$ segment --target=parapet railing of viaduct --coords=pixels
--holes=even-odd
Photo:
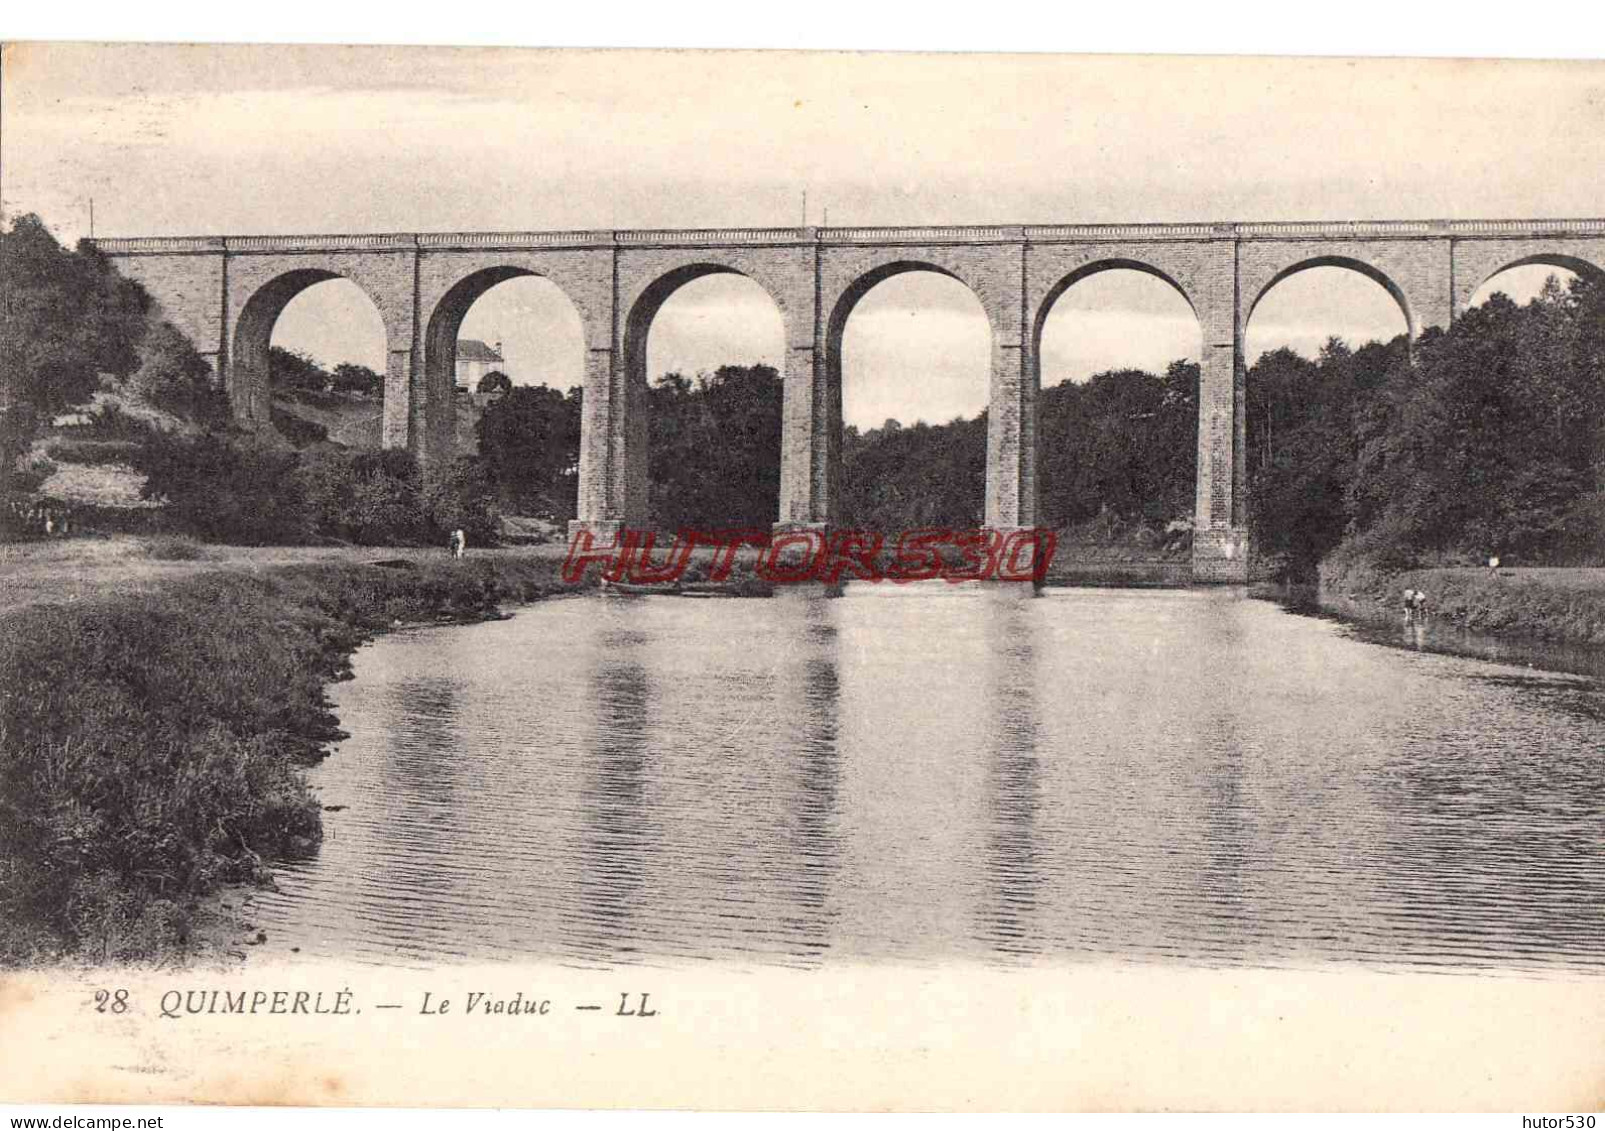
[[[727,246],[962,244],[1300,239],[1414,239],[1451,237],[1520,238],[1543,236],[1605,236],[1605,219],[1509,220],[1341,221],[1245,223],[1109,224],[744,228],[225,236],[105,238],[94,242],[106,254],[272,253],[537,248],[579,249],[714,245]]]

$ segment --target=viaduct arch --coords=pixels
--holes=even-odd
[[[999,328],[992,307],[983,296],[974,273],[966,271],[959,257],[932,255],[909,258],[894,251],[881,257],[833,265],[828,311],[822,306],[823,328],[821,389],[824,403],[819,407],[826,450],[818,455],[820,482],[813,485],[811,509],[791,521],[827,527],[835,514],[842,487],[840,471],[840,447],[843,428],[843,347],[848,320],[861,301],[878,285],[901,275],[924,272],[951,279],[963,286],[979,301],[988,320],[990,345],[989,362],[992,384],[989,388],[989,405],[1000,368]],[[989,476],[986,514],[994,513]]]
[[[1033,526],[1038,516],[1036,409],[1042,324],[1054,301],[1079,279],[1115,267],[1143,270],[1169,283],[1187,299],[1203,329],[1193,573],[1203,580],[1244,580],[1247,568],[1244,444],[1244,336],[1252,310],[1275,283],[1310,267],[1332,265],[1355,270],[1381,284],[1399,304],[1412,337],[1457,317],[1483,282],[1509,267],[1541,262],[1593,275],[1605,274],[1605,219],[724,229],[102,239],[97,247],[144,285],[208,359],[243,424],[266,421],[265,356],[273,321],[294,293],[336,275],[356,282],[380,310],[387,338],[385,445],[410,448],[428,470],[449,457],[452,414],[449,386],[457,328],[472,301],[499,281],[525,274],[547,277],[570,299],[581,317],[586,343],[578,524],[606,536],[645,517],[645,338],[653,314],[680,285],[710,273],[741,273],[763,287],[780,310],[786,336],[779,525],[828,527],[837,512],[841,440],[841,335],[852,307],[874,284],[905,270],[934,270],[962,281],[980,301],[992,330],[986,494],[986,522],[1000,530]]]
[[[648,423],[646,407],[648,396],[648,339],[653,325],[664,305],[685,285],[713,275],[738,275],[756,284],[774,303],[786,324],[785,310],[772,287],[776,281],[771,278],[768,284],[740,266],[736,257],[712,256],[674,267],[650,279],[651,271],[642,272],[625,315],[620,342],[622,375],[628,407],[623,416],[623,444],[627,457],[620,467],[626,488],[618,508],[626,525],[640,525],[647,520],[648,482]]]
[[[1199,287],[1204,280],[1191,277],[1189,266],[1181,257],[1156,254],[1157,249],[1134,248],[1110,249],[1112,253],[1101,258],[1076,251],[1068,260],[1055,263],[1040,280],[1051,281],[1053,269],[1066,271],[1041,294],[1034,309],[1030,332],[1028,360],[1030,367],[1027,384],[1032,398],[1041,390],[1042,349],[1044,333],[1049,317],[1060,298],[1078,283],[1108,271],[1131,270],[1159,279],[1182,297],[1197,320],[1200,333],[1204,329],[1198,306],[1178,275]],[[1203,472],[1205,449],[1201,441],[1195,475],[1195,526],[1201,531],[1205,528],[1196,520],[1209,504]],[[1032,493],[1033,511],[1039,495],[1034,454],[1036,448],[1033,431],[1029,489]],[[1209,356],[1206,352],[1200,356],[1200,406],[1202,410],[1205,372],[1203,367]],[[1239,432],[1238,449],[1244,447]],[[1202,441],[1202,414],[1201,410],[1200,435]]]
[[[296,268],[274,277],[259,287],[246,301],[235,323],[232,354],[228,368],[231,377],[227,392],[237,415],[256,423],[268,420],[270,411],[269,380],[269,359],[272,333],[277,320],[292,300],[304,291],[319,283],[345,277],[338,272],[315,268]]]

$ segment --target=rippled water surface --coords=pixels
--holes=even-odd
[[[316,860],[285,870],[256,904],[273,953],[423,965],[448,960],[542,959],[581,966],[714,960],[756,964],[1129,959],[1211,964],[1420,966],[1605,971],[1605,690],[1595,680],[1378,646],[1337,625],[1223,592],[1062,590],[1034,600],[940,585],[853,588],[841,599],[570,598],[538,604],[503,622],[399,632],[363,649],[334,697],[349,739],[313,775],[325,805],[326,840]]]

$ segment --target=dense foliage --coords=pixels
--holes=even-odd
[[[288,393],[342,393],[376,397],[383,393],[384,377],[367,366],[351,363],[340,363],[330,371],[309,355],[272,345],[269,351],[269,383],[277,391]]]
[[[301,544],[314,541],[343,541],[366,545],[443,543],[448,531],[461,527],[475,544],[494,542],[500,521],[491,484],[476,460],[463,459],[426,483],[413,457],[403,450],[351,450],[328,444],[302,452],[247,436],[208,432],[195,436],[154,434],[133,457],[134,465],[146,475],[145,495],[166,501],[172,525],[207,540],[245,544]]]
[[[152,404],[186,417],[212,419],[222,412],[222,396],[211,387],[210,368],[178,330],[166,323],[140,284],[121,276],[104,256],[86,243],[73,252],[63,248],[36,215],[20,215],[7,231],[0,232],[0,445],[0,491],[31,489],[37,476],[26,482],[15,481],[20,459],[56,414],[88,402],[105,382],[131,385]]]
[[[41,414],[51,415],[88,400],[98,388],[101,373],[127,378],[140,364],[136,348],[145,332],[150,299],[138,284],[119,275],[106,259],[86,243],[76,251],[64,250],[38,217],[30,214],[17,218],[8,232],[0,233],[0,371],[5,374],[7,403],[21,403]]]
[[[479,455],[504,511],[561,522],[575,517],[581,404],[578,388],[566,394],[543,385],[502,388],[502,395],[486,405],[475,427]],[[481,382],[481,392],[485,383],[499,374],[491,373]]]
[[[761,364],[748,367],[726,366],[693,379],[669,373],[654,384],[649,393],[650,511],[654,524],[661,529],[747,527],[768,530],[778,515],[783,385],[777,370]]]
[[[1199,366],[1178,360],[1161,377],[1134,369],[1101,373],[1082,383],[1066,382],[1042,392],[1038,412],[1042,524],[1059,529],[1074,527],[1104,515],[1158,530],[1193,515],[1197,445]]]
[[[1466,312],[1447,330],[1430,330],[1408,350],[1402,341],[1351,351],[1334,342],[1315,363],[1274,356],[1262,360],[1249,375],[1253,515],[1256,539],[1263,548],[1285,552],[1293,566],[1309,566],[1336,549],[1386,566],[1480,560],[1491,554],[1526,565],[1598,562],[1605,550],[1605,285],[1581,277],[1566,287],[1552,281],[1533,302],[1521,307],[1500,293]]]
[[[725,366],[692,379],[673,372],[656,380],[648,390],[648,453],[650,517],[655,527],[666,530],[746,526],[767,530],[778,514],[782,381],[773,366]],[[575,517],[581,414],[580,389],[562,393],[544,385],[512,387],[486,405],[475,429],[481,461],[505,511],[559,521]]]
[[[211,367],[185,335],[168,322],[160,321],[150,325],[136,349],[139,363],[128,383],[143,400],[180,418],[208,425],[222,424],[229,417],[226,397],[212,382]]]
[[[146,476],[143,495],[167,503],[169,522],[177,528],[212,541],[291,544],[307,542],[312,533],[304,502],[291,477],[299,458],[295,451],[221,433],[209,432],[195,437],[161,434],[152,435],[131,463]]]
[[[937,427],[920,421],[906,427],[893,418],[862,433],[849,425],[843,437],[840,519],[846,528],[879,531],[892,537],[898,531],[924,527],[977,528],[984,514],[987,419],[984,413],[973,420],[958,419]]]
[[[1038,403],[1038,442],[1043,524],[1064,530],[1100,519],[1159,530],[1192,514],[1196,449],[1198,366],[1178,361],[1162,377],[1135,370],[1104,372],[1083,383],[1068,382],[1043,390]],[[922,526],[974,528],[983,524],[988,416],[984,413],[972,419],[957,419],[945,425],[903,425],[894,420],[864,432],[848,427],[843,446],[842,519],[850,527],[890,531]]]
[[[1397,368],[1409,372],[1408,348],[1402,336],[1387,345],[1372,343],[1353,351],[1337,338],[1330,339],[1314,361],[1285,348],[1263,354],[1248,372],[1246,389],[1247,465],[1253,543],[1260,556],[1284,562],[1293,573],[1305,574],[1338,544],[1349,528],[1348,497],[1361,444],[1359,430],[1378,391]]]
[[[492,370],[484,375],[479,382],[475,391],[480,394],[485,395],[497,393],[511,393],[514,388],[512,380],[506,373],[499,370]]]

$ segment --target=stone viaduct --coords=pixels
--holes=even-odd
[[[1451,322],[1485,280],[1511,266],[1542,263],[1587,273],[1605,271],[1605,220],[1543,221],[1499,220],[671,230],[102,239],[97,245],[124,273],[139,280],[210,360],[242,423],[256,426],[268,419],[267,355],[274,322],[292,297],[317,282],[343,276],[364,289],[382,315],[388,342],[382,442],[412,449],[426,467],[449,455],[454,416],[451,394],[458,329],[473,302],[493,285],[521,275],[545,276],[566,294],[582,317],[586,346],[577,522],[603,535],[646,518],[646,339],[655,314],[675,289],[706,274],[739,273],[762,285],[782,313],[786,342],[780,526],[829,526],[836,515],[841,443],[841,344],[848,315],[867,291],[886,278],[911,270],[936,271],[968,285],[987,315],[992,335],[985,515],[988,525],[1007,530],[1035,524],[1038,504],[1035,404],[1040,382],[1037,347],[1053,301],[1079,280],[1114,267],[1145,271],[1174,287],[1190,304],[1203,333],[1193,573],[1203,580],[1242,580],[1246,574],[1243,336],[1256,303],[1280,280],[1314,266],[1341,266],[1379,282],[1400,306],[1411,335]]]

